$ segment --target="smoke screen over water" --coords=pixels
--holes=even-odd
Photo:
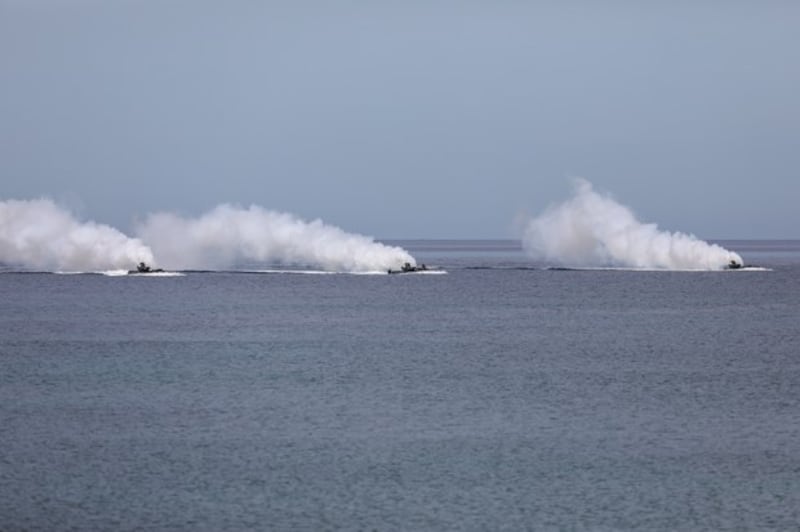
[[[306,222],[290,214],[272,211],[254,205],[246,209],[222,204],[199,218],[188,219],[169,213],[152,214],[137,230],[140,237],[150,245],[159,261],[168,268],[220,268],[245,260],[293,265],[310,265],[332,271],[358,272],[363,271],[383,271],[398,267],[405,262],[415,263],[413,257],[401,248],[384,245],[362,235],[352,234],[318,220]]]
[[[168,213],[151,214],[137,229],[138,238],[132,238],[107,225],[79,221],[69,212],[48,199],[0,201],[0,263],[30,269],[73,272],[88,271],[126,270],[141,262],[172,269],[216,269],[234,266],[241,261],[319,268],[328,271],[355,272],[380,271],[398,267],[405,262],[416,263],[413,257],[403,249],[382,244],[368,237],[347,232],[318,220],[307,222],[289,214],[270,211],[254,205],[246,209],[223,204],[200,217],[191,219]]]
[[[686,270],[720,270],[734,263],[742,266],[742,259],[738,254],[684,233],[672,233],[661,230],[655,224],[641,223],[629,208],[620,204],[610,197],[596,192],[589,181],[577,178],[573,197],[562,203],[550,207],[528,223],[523,236],[523,247],[533,259],[568,267],[609,267],[643,269]]]
[[[266,209],[254,205],[247,208],[222,204],[200,216],[191,218],[168,212],[150,214],[136,228],[136,237],[130,237],[108,225],[81,221],[49,199],[0,201],[0,264],[27,269],[68,272],[126,270],[141,262],[168,269],[223,269],[249,263],[318,269],[334,272],[375,272],[398,268],[407,262],[415,266],[416,260],[403,248],[383,244],[363,235],[350,233],[319,220],[305,221],[291,214]],[[608,196],[596,192],[587,180],[578,179],[572,198],[549,208],[528,223],[522,239],[523,247],[532,258],[551,264],[570,267],[682,270],[721,270],[732,264],[742,265],[742,258],[736,253],[686,234],[663,231],[654,224],[641,223],[630,209]]]
[[[154,262],[154,257],[151,250],[141,240],[129,237],[109,226],[95,223],[79,221],[69,212],[47,199],[0,201],[0,263],[50,271],[91,271],[129,268],[139,262]]]

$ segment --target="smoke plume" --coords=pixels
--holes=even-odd
[[[221,205],[197,218],[184,218],[171,213],[152,214],[137,229],[138,236],[152,248],[160,266],[172,269],[215,269],[232,266],[244,261],[289,265],[314,266],[330,271],[385,271],[391,268],[397,268],[405,262],[415,264],[413,257],[401,248],[384,245],[362,235],[352,234],[318,220],[307,222],[289,214],[271,211],[254,205],[246,209],[227,205]]]
[[[539,216],[528,223],[523,239],[523,246],[533,258],[560,265],[576,267],[617,267],[647,269],[690,270],[712,270],[725,268],[732,261],[743,264],[740,256],[717,245],[708,243],[690,235],[659,230],[656,224],[645,224],[638,221],[630,209],[618,203],[608,196],[596,193],[588,181],[579,178],[576,183],[574,196],[563,203],[549,208]]]
[[[47,199],[32,200],[16,200],[0,201],[0,262],[9,265],[52,271],[96,271],[128,268],[141,261],[152,262],[154,258],[150,249],[137,239],[128,237],[112,227],[92,222],[80,222],[70,213]]]
[[[80,222],[70,213],[47,199],[0,201],[0,264],[49,271],[92,271],[129,270],[140,262],[168,269],[216,269],[234,266],[244,261],[297,266],[309,266],[329,271],[352,272],[382,271],[399,268],[405,261],[415,265],[415,260],[404,249],[384,245],[364,236],[349,233],[319,221],[306,222],[289,214],[271,211],[255,206],[245,209],[222,204],[199,218],[189,219],[170,213],[151,214],[138,228],[138,238],[131,238],[111,227],[93,222]]]

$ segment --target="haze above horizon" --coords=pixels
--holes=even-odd
[[[222,203],[257,205],[380,238],[518,238],[526,218],[570,197],[570,177],[581,176],[634,210],[639,220],[705,238],[797,238],[800,225],[800,134],[799,3],[778,1],[665,3],[605,2],[436,2],[395,4],[363,2],[273,2],[0,0],[0,200],[50,197],[81,217],[128,231],[150,212],[165,211],[197,216]]]

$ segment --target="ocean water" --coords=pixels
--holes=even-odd
[[[0,530],[797,530],[800,525],[800,241],[723,242],[760,270],[719,272],[575,271],[543,269],[525,258],[515,241],[408,241],[400,242],[422,262],[445,267],[447,275],[375,275],[206,272],[167,277],[1,273],[0,286]]]

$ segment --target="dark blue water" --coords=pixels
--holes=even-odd
[[[287,530],[798,530],[800,512],[800,243],[740,242],[726,245],[771,271],[696,273],[609,271],[553,271],[532,269],[513,242],[408,242],[407,247],[422,261],[446,267],[450,274],[391,276],[207,273],[165,278],[3,273],[0,282],[0,530],[233,530],[256,529]]]

